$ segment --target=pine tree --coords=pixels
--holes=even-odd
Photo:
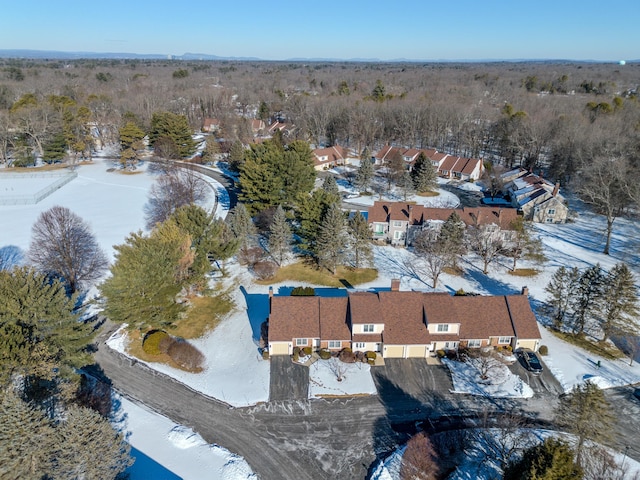
[[[88,480],[113,479],[133,463],[130,454],[130,447],[121,433],[115,431],[108,421],[95,411],[85,408],[72,405],[68,409],[63,420],[55,427],[56,447],[53,456],[54,460],[53,473],[53,478],[80,478]]]
[[[348,241],[346,232],[345,219],[344,215],[340,208],[337,204],[332,204],[322,220],[315,248],[315,253],[320,265],[328,269],[335,275],[337,267],[343,263],[348,249]]]
[[[520,460],[510,463],[506,469],[503,478],[505,480],[581,480],[584,476],[583,469],[574,461],[574,453],[569,444],[561,440],[549,437],[541,443],[526,450]]]
[[[195,143],[192,137],[192,131],[189,125],[187,117],[169,112],[156,112],[152,114],[151,122],[151,126],[149,134],[149,143],[153,146],[162,138],[170,139],[177,150],[180,157],[185,157],[191,155],[195,150]]]
[[[441,227],[437,240],[442,246],[442,250],[447,253],[449,260],[449,266],[456,269],[458,260],[466,251],[465,246],[465,233],[466,227],[457,212],[453,211]]]
[[[268,245],[269,251],[279,266],[285,260],[291,249],[292,237],[291,230],[287,222],[286,215],[283,208],[279,205],[276,210],[271,224],[269,228],[269,234]]]
[[[575,302],[580,274],[578,268],[574,266],[571,270],[561,265],[555,272],[545,290],[549,294],[548,301],[554,311],[554,325],[556,329],[560,329],[567,321],[571,306]]]
[[[31,375],[41,373],[42,365],[50,365],[50,361],[54,358],[61,375],[70,375],[73,369],[88,364],[91,360],[86,348],[93,338],[92,325],[77,321],[78,317],[74,312],[76,298],[68,296],[64,287],[59,281],[52,282],[46,276],[28,268],[21,268],[10,271],[0,271],[0,332],[4,333],[0,347],[0,379],[6,379],[14,374]],[[51,371],[47,366],[47,375],[51,376]]]
[[[355,268],[359,268],[371,265],[373,259],[373,255],[371,243],[371,230],[368,225],[366,219],[358,210],[350,219],[348,223],[348,231],[350,239],[351,250],[353,254]]]
[[[30,406],[9,390],[1,390],[0,395],[0,446],[0,479],[35,479],[44,478],[51,469],[51,454],[54,448],[54,441],[53,428],[43,413]]]
[[[241,168],[244,162],[245,154],[245,149],[240,141],[236,140],[230,147],[229,156],[229,167],[232,171],[239,172],[241,171]]]
[[[582,465],[581,458],[585,441],[590,440],[604,443],[611,439],[612,429],[615,422],[615,417],[612,412],[611,406],[606,399],[601,389],[596,385],[588,381],[581,385],[576,385],[571,392],[560,397],[560,404],[556,416],[556,423],[570,433],[576,436],[577,440],[576,444],[577,460],[578,464]]]
[[[367,193],[375,174],[373,164],[370,158],[362,158],[360,161],[360,165],[357,171],[355,180],[355,184],[359,191],[366,194]]]
[[[226,220],[233,234],[239,243],[242,249],[245,250],[252,241],[253,236],[255,235],[257,230],[249,213],[244,203],[238,203],[229,213]]]
[[[124,167],[133,167],[139,159],[139,154],[138,152],[144,148],[143,139],[146,133],[132,120],[126,122],[119,130],[119,136],[121,151],[121,162]]]
[[[67,143],[64,135],[62,132],[58,132],[53,135],[51,139],[43,145],[43,161],[50,164],[58,161],[62,161],[66,155]]]
[[[635,334],[640,328],[636,320],[639,312],[637,291],[633,275],[625,263],[617,263],[608,273],[604,282],[602,299],[599,303],[601,316],[600,322],[603,333],[603,341],[607,340],[613,333]]]
[[[177,302],[177,297],[188,278],[188,270],[193,263],[194,255],[191,249],[191,238],[171,222],[160,225],[147,236],[140,232],[132,234],[126,238],[124,244],[115,246],[116,258],[111,268],[111,276],[101,285],[100,290],[105,301],[104,306],[104,314],[116,323],[128,323],[130,328],[157,327],[165,327],[177,320],[185,307]]]
[[[322,189],[330,194],[338,196],[340,194],[338,186],[334,176],[329,174],[323,179]]]
[[[316,189],[309,195],[302,196],[298,201],[298,207],[295,212],[299,227],[297,233],[301,240],[301,247],[310,251],[314,251],[322,220],[332,204],[339,204],[340,200],[338,196],[329,193],[322,189]]]
[[[605,278],[599,263],[583,271],[578,281],[577,289],[577,293],[571,306],[574,313],[574,333],[580,334],[584,332],[587,321],[595,319],[596,314],[603,294],[604,280]]]
[[[429,160],[422,151],[417,158],[411,173],[411,177],[415,190],[420,193],[432,191],[436,189],[437,185],[437,177],[435,169]]]
[[[402,192],[404,201],[407,201],[408,196],[415,192],[414,184],[409,171],[405,170],[398,179],[397,184],[401,191]]]

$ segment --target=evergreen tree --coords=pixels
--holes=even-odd
[[[449,266],[456,269],[458,260],[466,251],[465,244],[465,235],[466,227],[457,212],[453,211],[442,226],[438,235],[438,242],[442,244],[443,250],[447,253],[449,260]]]
[[[415,190],[420,193],[432,191],[436,189],[437,185],[437,178],[436,171],[431,162],[422,151],[418,156],[411,172],[411,177]]]
[[[368,225],[366,219],[358,210],[350,219],[348,223],[349,242],[353,255],[355,268],[359,268],[371,265],[373,259],[373,255],[371,243],[371,230]]]
[[[0,428],[0,479],[38,479],[45,478],[52,466],[51,459],[51,453],[54,447],[54,441],[53,428],[43,413],[30,406],[11,391],[7,390],[0,390],[0,416],[2,420]]]
[[[526,450],[520,460],[513,462],[505,469],[503,480],[579,480],[584,478],[583,470],[574,460],[574,453],[569,444],[560,440],[551,437],[546,439],[541,443]]]
[[[130,328],[155,328],[168,326],[178,319],[185,307],[176,300],[183,287],[194,258],[191,248],[191,237],[169,222],[165,224],[159,224],[147,237],[140,232],[132,234],[126,238],[124,244],[115,246],[116,258],[111,268],[111,276],[101,285],[100,290],[104,300],[104,314],[115,322],[128,324]]]
[[[292,206],[301,194],[308,193],[313,189],[315,178],[315,171],[313,165],[313,155],[307,142],[295,141],[283,147],[271,139],[260,144],[253,144],[250,151],[246,151],[244,163],[240,169],[239,185],[240,191],[239,196],[240,200],[247,204],[247,208],[253,213],[280,204],[287,206]]]
[[[414,184],[409,171],[405,170],[398,179],[397,184],[403,194],[404,201],[407,201],[408,196],[415,192]]]
[[[139,151],[144,148],[143,139],[146,133],[132,120],[125,123],[119,130],[119,135],[121,151],[121,162],[124,168],[133,167],[137,164],[139,158]]]
[[[315,247],[315,253],[320,265],[326,268],[335,274],[337,267],[344,262],[348,248],[348,240],[346,232],[345,218],[343,212],[337,204],[331,204],[322,220],[318,236]]]
[[[243,250],[245,250],[252,241],[252,237],[256,234],[256,228],[250,215],[244,203],[238,203],[229,213],[226,220],[229,226],[231,231]]]
[[[574,333],[583,333],[588,320],[594,320],[602,297],[605,278],[599,263],[583,271],[578,281],[576,295],[572,304],[574,325],[573,327]]]
[[[334,195],[339,196],[340,192],[335,178],[333,175],[329,174],[323,179],[322,189],[330,194]]]
[[[67,410],[63,420],[55,427],[56,447],[53,453],[54,462],[53,473],[53,478],[67,478],[92,480],[113,479],[133,463],[130,454],[130,447],[122,434],[114,430],[108,421],[95,411],[85,408],[72,405]]]
[[[192,137],[192,130],[185,115],[180,115],[169,112],[156,112],[152,115],[151,124],[151,128],[149,134],[149,142],[154,148],[157,141],[162,138],[170,139],[181,157],[185,157],[191,155],[195,150],[195,143]]]
[[[62,161],[66,155],[67,143],[64,135],[61,131],[54,134],[50,140],[43,145],[43,161],[50,164],[58,161]]]
[[[600,322],[603,333],[603,341],[607,340],[613,333],[635,334],[640,327],[636,320],[639,312],[637,291],[633,274],[625,263],[618,263],[609,271],[604,280],[602,299],[599,303],[601,318]]]
[[[596,385],[588,381],[583,384],[575,386],[571,392],[560,397],[560,404],[556,416],[556,423],[568,432],[576,436],[577,440],[576,444],[577,460],[578,464],[582,465],[581,458],[585,441],[590,440],[604,443],[611,439],[612,429],[615,422],[615,417],[612,412],[611,406],[606,399],[601,389]]]
[[[340,203],[340,198],[321,189],[316,189],[309,195],[302,195],[298,201],[298,207],[295,213],[299,226],[297,233],[301,240],[301,247],[311,251],[315,251],[315,246],[319,233],[321,222],[326,213],[331,205]]]
[[[204,284],[206,275],[211,269],[211,258],[213,257],[217,260],[223,260],[233,255],[239,246],[239,242],[228,235],[226,225],[221,221],[215,221],[212,214],[207,213],[203,208],[195,205],[186,205],[177,209],[169,219],[191,238],[191,247],[195,253],[193,265],[191,267],[191,274],[190,284]]]
[[[68,296],[64,286],[58,281],[52,281],[44,275],[27,268],[17,268],[10,271],[0,271],[0,334],[0,381],[5,381],[15,374],[26,376],[37,375],[49,380],[53,374],[50,367],[54,363],[60,375],[67,376],[71,375],[74,369],[88,364],[91,360],[86,348],[93,338],[92,325],[78,321],[78,317],[74,312],[76,298]]]
[[[514,235],[506,250],[506,256],[513,258],[512,270],[515,271],[517,266],[517,261],[522,258],[539,263],[543,263],[546,259],[543,252],[542,243],[540,239],[532,237],[530,233],[530,227],[525,222],[522,216],[518,216],[516,220],[511,225]]]
[[[228,161],[229,163],[229,167],[232,171],[239,172],[241,171],[241,168],[244,162],[245,154],[245,149],[241,141],[235,140],[230,148]]]
[[[575,302],[580,273],[576,266],[571,269],[561,266],[555,272],[545,290],[549,294],[548,301],[554,311],[554,326],[558,329],[564,325],[570,312],[571,305]]]
[[[355,184],[358,189],[363,193],[367,193],[375,174],[374,170],[373,165],[370,158],[362,158],[360,161],[360,165],[357,171],[355,180]]]
[[[268,245],[269,251],[279,266],[286,259],[291,250],[292,236],[291,230],[287,222],[286,215],[283,208],[279,205],[276,210],[271,224],[269,227],[269,232]]]

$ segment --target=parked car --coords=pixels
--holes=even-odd
[[[541,374],[543,370],[542,364],[537,355],[532,350],[523,349],[519,351],[522,362],[524,367],[535,375]]]

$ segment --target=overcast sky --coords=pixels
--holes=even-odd
[[[640,12],[637,1],[550,0],[400,0],[392,1],[370,0],[278,1],[260,0],[201,0],[197,1],[141,0],[5,0],[0,7],[0,49],[29,49],[65,51],[147,53],[180,55],[186,52],[280,60],[299,57],[310,58],[360,58],[434,60],[533,59],[616,60],[640,59]]]

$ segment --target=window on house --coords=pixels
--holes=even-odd
[[[403,238],[403,234],[404,235],[402,231],[395,231],[394,234],[394,239],[398,240]]]
[[[481,340],[477,339],[473,339],[475,340],[469,340],[468,343],[468,347],[471,348],[476,348],[481,347]]]
[[[511,337],[499,337],[498,340],[498,344],[509,344],[511,341]]]
[[[374,325],[372,324],[367,324],[363,325],[363,332],[368,333],[373,333],[374,331]]]
[[[355,342],[354,344],[354,348],[357,350],[363,350],[365,347],[365,343],[363,342]]]
[[[375,227],[375,233],[384,233],[384,226],[385,225],[376,223],[374,229]]]
[[[402,222],[400,221],[393,221],[393,226],[396,227],[402,227]]]
[[[553,223],[553,219],[551,218],[546,218],[546,223]]]
[[[452,349],[457,349],[458,345],[458,342],[456,341],[453,341],[449,342],[445,342],[444,348],[447,349],[451,350]]]
[[[547,214],[550,215],[555,215],[555,209],[548,209]]]
[[[437,327],[437,332],[441,333],[450,331],[449,330],[449,325],[447,324],[438,324]]]
[[[296,341],[296,346],[307,346],[308,344],[308,339],[306,338],[297,338]]]
[[[341,341],[329,341],[328,344],[328,348],[333,349],[337,348],[341,348]]]

